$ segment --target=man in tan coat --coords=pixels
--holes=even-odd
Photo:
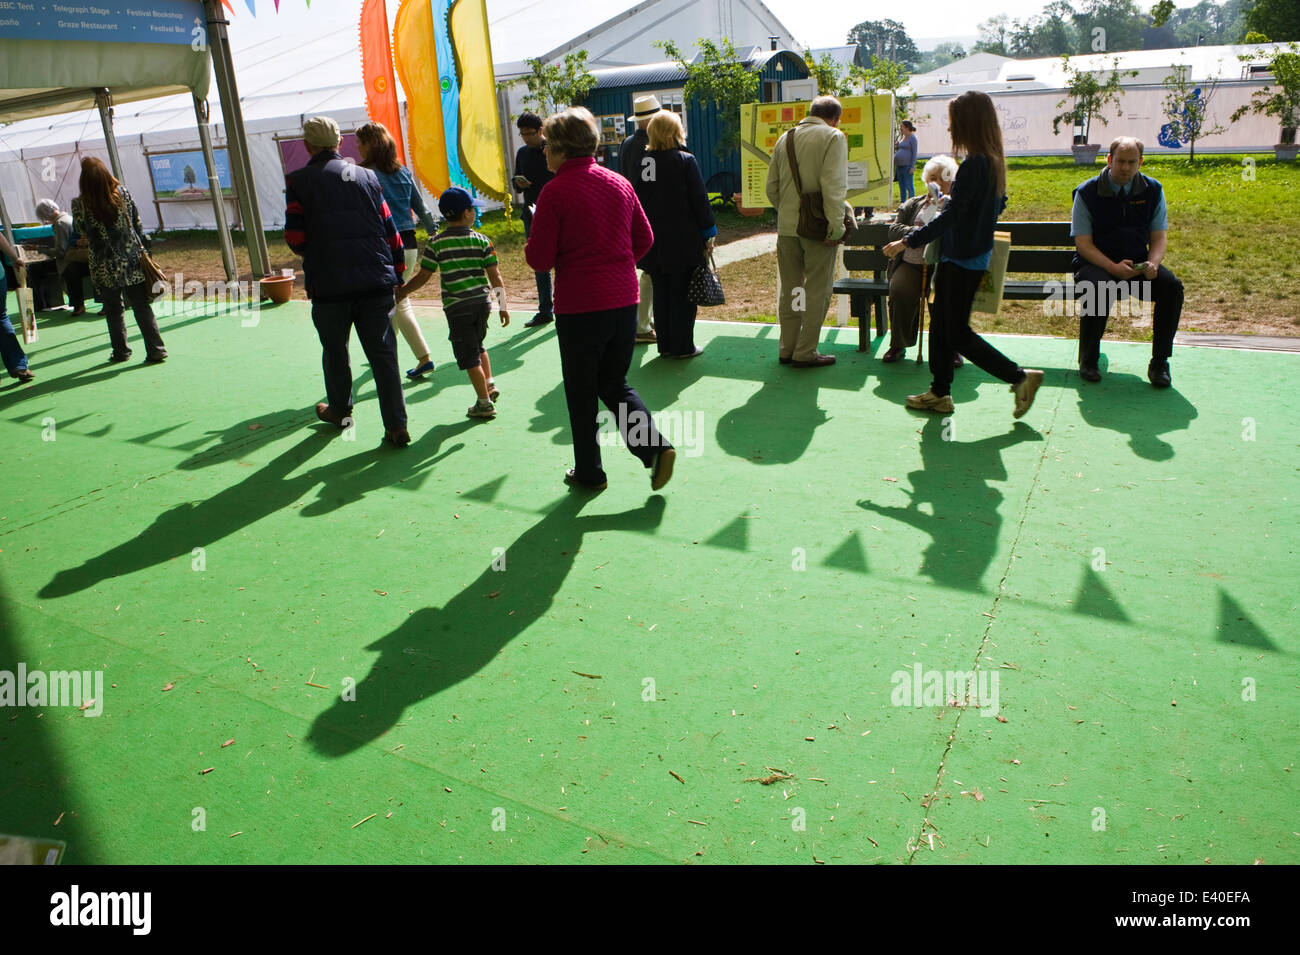
[[[780,137],[774,146],[766,184],[766,194],[778,213],[777,255],[781,289],[778,310],[781,329],[778,361],[801,368],[820,367],[835,364],[834,356],[817,353],[816,347],[831,295],[836,263],[836,246],[844,239],[848,151],[846,138],[838,128],[841,112],[840,102],[832,96],[820,96],[812,101],[809,115]],[[821,192],[829,231],[822,241],[798,236],[799,200],[788,158],[786,140],[794,136],[794,150],[803,192]]]

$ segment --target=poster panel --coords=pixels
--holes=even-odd
[[[148,157],[153,184],[155,198],[160,201],[193,201],[210,199],[208,177],[202,151],[197,150],[150,153]],[[234,196],[227,148],[214,148],[214,161],[223,198],[230,198]]]
[[[841,98],[843,110],[839,126],[848,141],[848,201],[855,206],[887,206],[890,202],[892,177],[892,124],[894,109],[892,93]],[[741,106],[741,156],[742,204],[751,208],[769,207],[765,185],[772,150],[780,136],[806,116],[811,103],[804,102],[745,104]]]

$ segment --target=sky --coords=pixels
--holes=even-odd
[[[976,37],[979,23],[1002,12],[1014,19],[1024,19],[1041,11],[1047,0],[929,0],[908,4],[866,3],[861,0],[765,0],[766,5],[801,43],[813,47],[844,45],[849,29],[865,19],[892,19],[901,22],[922,51],[948,39]],[[570,38],[575,33],[634,5],[634,0],[487,0],[494,59],[503,62],[538,55]],[[231,0],[236,10],[230,30],[233,43],[267,29],[294,30],[336,29],[357,23],[361,0],[315,0],[308,9],[305,0],[280,0],[280,13],[276,14],[272,0],[255,0],[257,17],[250,16],[245,0]],[[564,33],[545,49],[536,49],[537,37],[510,27],[542,12],[559,27],[573,22],[578,28]],[[386,0],[390,19],[396,15],[399,0]],[[1174,0],[1177,7],[1193,7],[1198,0]],[[1136,0],[1139,7],[1147,10],[1156,0]]]

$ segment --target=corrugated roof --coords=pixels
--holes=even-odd
[[[634,86],[645,87],[685,81],[687,73],[675,60],[653,64],[592,70],[591,74],[597,79],[595,89],[599,90],[615,87]]]

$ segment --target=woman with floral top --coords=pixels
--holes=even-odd
[[[72,200],[71,206],[75,229],[88,239],[91,278],[101,294],[112,347],[109,362],[123,362],[131,357],[125,326],[123,296],[128,299],[146,347],[146,363],[161,363],[168,356],[150,303],[151,290],[140,264],[145,241],[138,210],[130,194],[112,175],[102,161],[90,156],[83,160],[80,177],[80,196]]]

